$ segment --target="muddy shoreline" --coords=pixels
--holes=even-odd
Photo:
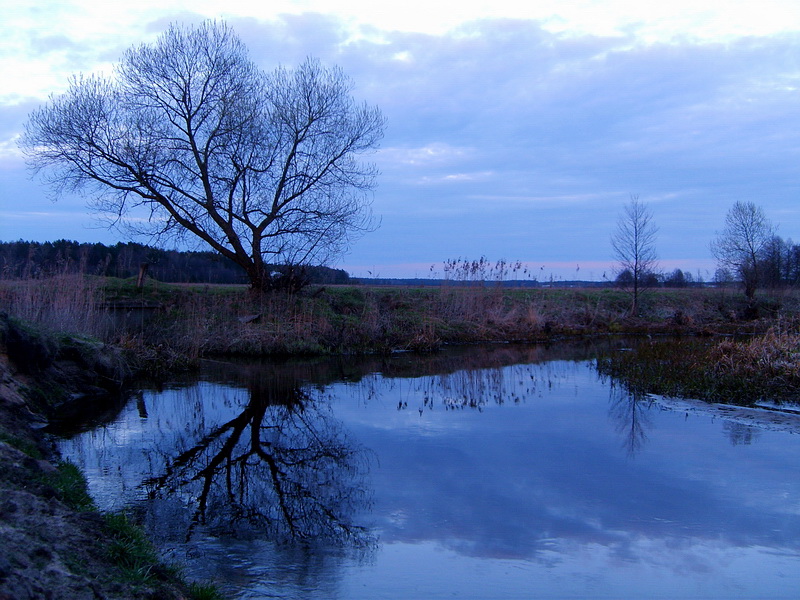
[[[657,395],[648,395],[647,399],[664,410],[688,414],[701,414],[763,430],[785,432],[796,434],[800,433],[800,414],[797,406],[765,406],[757,404],[751,407],[728,404],[710,403],[700,400],[673,398]]]

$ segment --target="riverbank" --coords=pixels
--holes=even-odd
[[[149,280],[139,289],[132,280],[71,275],[39,280],[0,281],[0,305],[17,317],[56,331],[66,331],[99,339],[127,352],[134,367],[144,367],[150,371],[191,365],[203,357],[218,355],[307,355],[389,353],[397,351],[432,351],[444,345],[490,342],[543,342],[566,338],[614,334],[704,334],[765,332],[777,320],[794,317],[800,310],[800,294],[790,290],[761,295],[755,305],[747,303],[742,295],[731,289],[692,288],[651,290],[641,296],[638,315],[630,315],[631,295],[615,288],[506,288],[491,283],[428,287],[333,286],[311,287],[298,294],[252,295],[245,286],[178,285]]]
[[[0,313],[0,488],[0,543],[4,549],[0,561],[0,600],[52,599],[165,599],[214,598],[205,587],[186,584],[176,570],[160,563],[151,545],[125,515],[103,515],[95,509],[81,473],[72,464],[62,462],[43,431],[51,421],[68,417],[77,410],[101,411],[113,398],[126,376],[119,351],[95,342],[62,336],[57,338],[36,332]]]
[[[598,360],[598,372],[618,380],[634,394],[654,394],[671,397],[691,398],[711,403],[734,404],[744,406],[752,406],[760,402],[800,404],[800,333],[797,322],[785,322],[773,325],[765,334],[738,339],[730,337],[703,340],[677,339],[641,344],[624,352],[615,352]]]
[[[445,345],[508,342],[536,343],[568,338],[600,335],[753,333],[766,331],[773,320],[785,313],[795,313],[797,301],[794,295],[761,299],[755,315],[742,298],[728,290],[685,289],[679,290],[655,290],[643,297],[639,314],[630,315],[630,295],[618,289],[509,289],[490,286],[439,288],[418,288],[351,286],[316,288],[295,296],[274,295],[255,298],[243,290],[190,286],[179,288],[154,284],[141,294],[142,299],[161,306],[129,341],[192,359],[213,355],[299,355],[386,353],[397,351],[431,351]]]

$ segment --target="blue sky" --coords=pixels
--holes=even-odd
[[[658,230],[658,254],[664,271],[678,267],[710,278],[715,266],[708,247],[734,201],[752,201],[763,207],[782,237],[800,240],[800,10],[798,2],[677,2],[655,8],[639,2],[483,2],[404,3],[280,1],[256,8],[243,1],[144,0],[111,7],[93,0],[74,0],[14,6],[6,11],[0,31],[0,239],[120,241],[119,234],[103,229],[78,196],[61,196],[55,204],[41,180],[31,180],[15,142],[30,111],[64,89],[71,73],[109,71],[128,46],[153,40],[171,22],[197,23],[207,18],[224,18],[244,40],[259,66],[296,65],[309,55],[342,67],[355,83],[354,96],[380,107],[389,121],[381,149],[372,157],[381,171],[372,207],[381,227],[357,241],[337,265],[356,275],[429,276],[431,265],[457,257],[522,260],[541,278],[600,279],[614,268],[609,238],[624,204],[633,193],[651,207]]]

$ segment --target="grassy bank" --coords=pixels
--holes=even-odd
[[[748,405],[764,400],[776,402],[800,402],[800,334],[797,321],[773,327],[764,334],[738,340],[733,338],[700,340],[694,339],[682,339],[642,344],[625,352],[618,352],[600,360],[597,365],[600,372],[618,379],[634,393],[652,393],[676,397],[688,397],[714,402]]]
[[[63,276],[50,279],[0,282],[0,307],[15,316],[54,330],[94,337],[130,350],[132,355],[144,363],[173,365],[214,354],[268,355],[275,354],[383,353],[398,350],[432,350],[443,344],[513,341],[533,342],[568,336],[633,333],[765,331],[773,320],[797,311],[798,294],[786,292],[761,298],[756,320],[742,298],[731,290],[701,289],[655,289],[642,299],[639,317],[629,317],[630,295],[620,290],[608,288],[570,289],[513,289],[477,284],[471,287],[400,287],[338,286],[310,288],[297,295],[274,294],[255,297],[243,286],[176,285],[150,280],[139,290],[132,280],[78,276]]]

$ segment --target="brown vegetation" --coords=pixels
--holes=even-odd
[[[681,339],[642,344],[628,351],[614,353],[597,362],[600,372],[618,379],[633,392],[652,393],[677,397],[689,397],[714,402],[749,405],[762,400],[781,402],[796,402],[800,400],[800,322],[778,323],[763,334],[739,339],[708,339],[703,342],[693,339]]]
[[[405,287],[335,286],[310,288],[299,294],[252,294],[243,286],[176,285],[150,280],[139,290],[133,280],[67,275],[43,279],[0,282],[0,310],[47,329],[92,337],[128,350],[135,360],[152,365],[174,366],[214,354],[270,355],[281,354],[382,353],[400,350],[432,350],[443,344],[520,341],[530,342],[577,336],[632,333],[706,333],[766,331],[776,318],[796,312],[797,294],[785,291],[781,297],[761,298],[756,319],[744,298],[724,289],[665,289],[652,291],[641,299],[639,317],[629,317],[629,295],[613,288],[559,289],[507,288],[491,284],[467,286]]]

